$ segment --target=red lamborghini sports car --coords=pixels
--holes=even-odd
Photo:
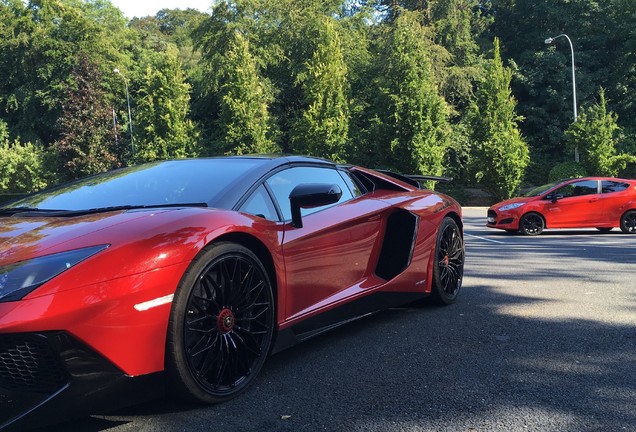
[[[487,226],[512,232],[519,232],[526,235],[539,235],[547,228],[596,228],[602,232],[608,232],[617,226],[625,233],[636,234],[636,180],[601,177],[589,177],[565,180],[541,186],[529,192],[524,196],[497,203],[487,210]]]
[[[440,304],[450,304],[457,298],[463,278],[464,250],[461,208],[452,198],[420,188],[413,178],[305,157],[245,156],[155,162],[108,172],[36,193],[0,207],[0,428],[19,429],[56,418],[62,413],[87,414],[115,400],[120,405],[139,389],[169,388],[170,393],[198,403],[219,403],[242,392],[254,379],[268,355],[360,316],[429,296]]]

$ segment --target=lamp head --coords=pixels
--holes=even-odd
[[[116,69],[113,69],[113,72],[117,74],[121,73],[120,72],[118,68],[114,68]]]
[[[550,44],[552,43],[554,39],[551,37],[548,38],[544,40],[545,44]]]

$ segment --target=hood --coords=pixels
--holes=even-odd
[[[146,218],[159,212],[171,211],[163,210],[125,212],[127,211],[102,213],[72,217],[21,217],[17,216],[0,218],[0,266],[41,256],[76,248],[97,245],[101,236],[95,234],[118,225],[126,224],[141,218]]]
[[[536,199],[536,197],[516,197],[510,199],[499,202],[491,206],[491,208],[496,210],[501,207],[510,204],[518,203],[522,202],[526,203],[532,201]]]

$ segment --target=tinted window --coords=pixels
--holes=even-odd
[[[163,205],[193,203],[213,203],[214,198],[233,183],[263,161],[256,158],[246,158],[228,159],[209,159],[168,161],[146,164],[113,171],[84,179],[41,192],[13,203],[12,207],[24,206],[45,209],[68,210],[82,210],[113,206],[136,205]]]
[[[351,174],[345,171],[339,171],[340,174],[347,185],[353,196],[356,197],[360,196],[364,193],[353,177],[352,178]]]
[[[595,180],[586,180],[584,181],[579,181],[571,183],[560,188],[555,191],[555,193],[561,195],[565,198],[566,197],[581,196],[585,195],[596,194],[597,190],[598,182]]]
[[[543,194],[543,193],[557,185],[560,181],[559,182],[555,182],[543,185],[533,189],[528,192],[524,194],[524,196],[529,197],[539,196]]]
[[[241,207],[240,211],[257,216],[262,217],[268,220],[277,221],[279,220],[278,215],[269,195],[265,188],[261,185],[247,200]]]
[[[629,184],[628,183],[612,181],[604,180],[602,182],[602,193],[607,193],[618,192],[623,191],[629,188]]]
[[[338,203],[343,202],[354,198],[352,194],[344,180],[335,169],[312,167],[294,167],[278,173],[269,178],[266,183],[270,187],[286,221],[291,219],[291,212],[289,196],[294,187],[303,183],[312,183],[335,184],[339,186],[342,191],[342,195]],[[324,206],[310,209],[302,209],[301,213],[304,216],[331,206]]]

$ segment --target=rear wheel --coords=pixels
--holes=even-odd
[[[442,222],[438,231],[435,250],[435,261],[433,269],[433,283],[431,295],[433,300],[439,304],[449,304],[454,303],[459,293],[462,283],[465,253],[462,235],[457,223],[451,217],[445,217]]]
[[[218,243],[207,248],[195,259],[184,276],[175,294],[169,323],[166,354],[166,367],[172,390],[185,399],[197,402],[210,403],[222,402],[237,395],[248,387],[262,367],[270,348],[274,326],[274,304],[272,290],[267,273],[258,258],[248,249],[235,243]]]
[[[533,236],[540,235],[543,231],[545,227],[545,223],[542,216],[537,213],[526,213],[520,220],[520,232],[525,235]]]
[[[621,218],[620,223],[620,227],[623,233],[636,234],[636,211],[630,210],[625,213]]]

